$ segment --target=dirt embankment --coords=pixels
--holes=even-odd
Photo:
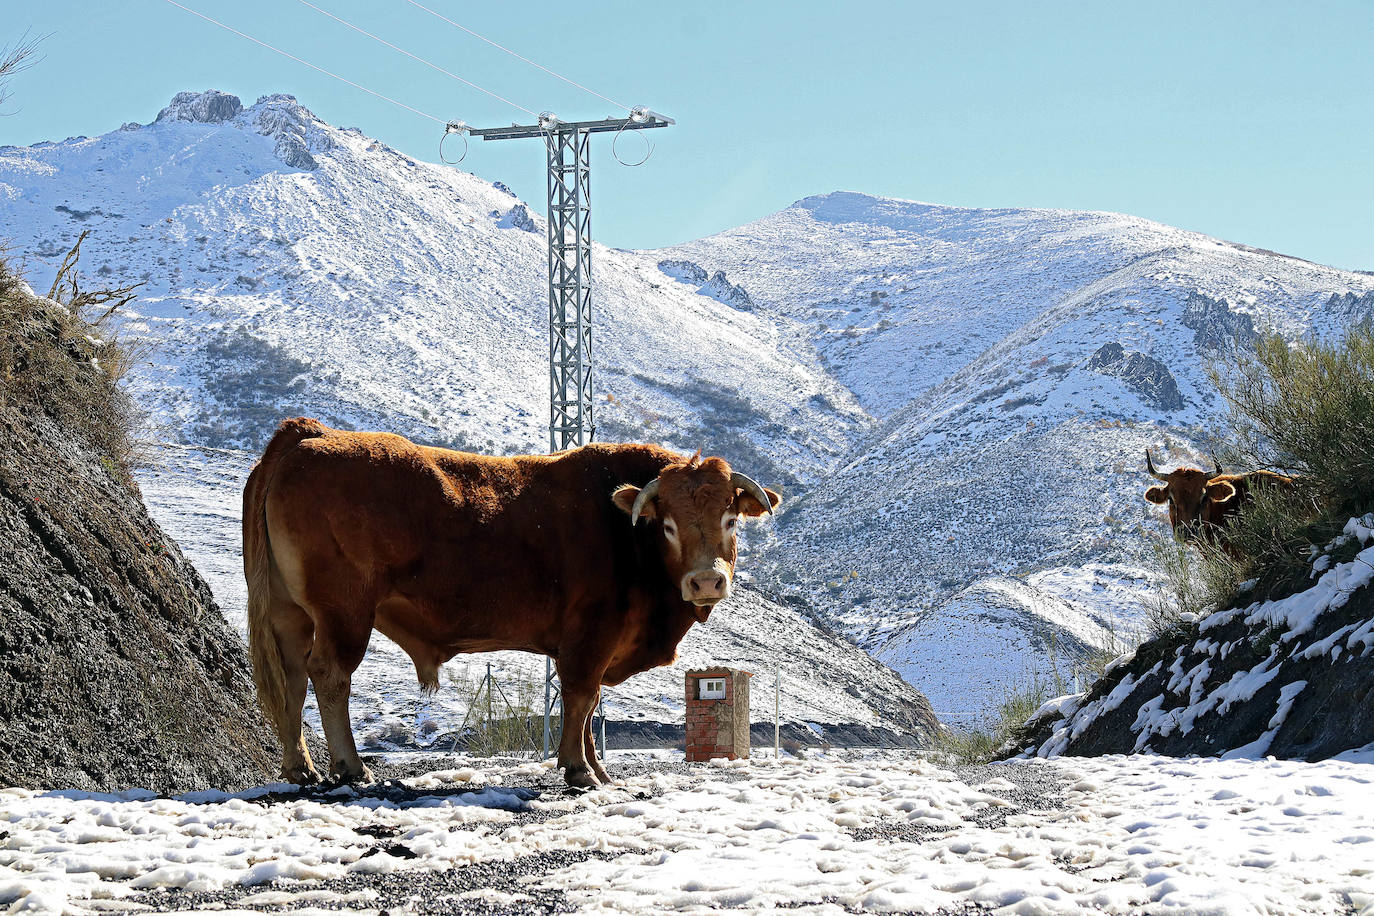
[[[165,792],[212,786],[232,788],[259,782],[272,774],[271,739],[254,703],[245,649],[227,626],[203,580],[151,520],[121,460],[83,425],[94,419],[127,417],[127,403],[99,361],[103,349],[63,307],[36,297],[6,274],[0,274],[0,386],[0,786],[67,787],[102,790],[143,787]]]

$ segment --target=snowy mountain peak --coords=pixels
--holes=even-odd
[[[335,147],[330,135],[331,128],[298,102],[295,96],[283,93],[264,95],[246,110],[237,96],[212,89],[198,92],[188,91],[177,93],[166,107],[161,110],[153,124],[180,122],[223,125],[238,121],[275,141],[274,154],[282,163],[292,168],[314,171],[319,166],[312,153],[319,153]],[[138,126],[125,124],[122,130]]]
[[[216,90],[206,90],[201,92],[187,91],[177,93],[168,105],[160,111],[154,123],[173,121],[187,121],[199,123],[222,123],[233,119],[244,109],[239,97]]]

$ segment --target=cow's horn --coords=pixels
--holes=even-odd
[[[744,474],[737,472],[732,472],[731,483],[734,488],[743,490],[759,501],[769,514],[773,514],[772,504],[765,490],[756,482]]]
[[[1211,453],[1211,457],[1215,467],[1215,470],[1212,475],[1214,477],[1222,475],[1224,472],[1222,467],[1219,461],[1215,455],[1215,453]]]
[[[632,506],[631,513],[632,526],[637,524],[643,507],[658,494],[660,483],[659,478],[655,478],[640,490]]]
[[[1148,472],[1154,477],[1159,480],[1167,482],[1169,480],[1168,476],[1157,471],[1153,463],[1150,452],[1147,447],[1146,451],[1147,467]]]

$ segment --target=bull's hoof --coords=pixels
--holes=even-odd
[[[351,763],[341,761],[331,766],[330,781],[340,785],[347,785],[370,784],[376,781],[374,776],[368,767],[359,761]]]
[[[596,775],[588,765],[568,767],[565,772],[565,779],[568,786],[572,788],[583,789],[594,789],[600,785]]]
[[[590,764],[595,776],[601,784],[611,784],[613,781],[605,767],[598,762]]]
[[[283,768],[282,779],[286,782],[301,786],[315,785],[321,781],[320,775],[310,763],[298,767]]]

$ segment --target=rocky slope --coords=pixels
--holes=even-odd
[[[1349,521],[1344,533],[1314,557],[1311,588],[1281,599],[1255,602],[1182,623],[1179,630],[1149,641],[1115,663],[1087,694],[1056,698],[1039,711],[1005,750],[1038,757],[1144,752],[1183,756],[1259,757],[1264,755],[1319,760],[1374,743],[1374,532],[1373,514]]]
[[[0,684],[0,786],[110,790],[141,787],[164,791],[243,786],[263,781],[274,765],[266,729],[253,701],[244,647],[228,628],[202,578],[149,517],[134,486],[112,456],[96,447],[71,423],[63,404],[76,400],[88,405],[117,395],[94,362],[102,352],[59,305],[33,297],[12,279],[0,276],[0,326],[6,341],[0,364]]]

